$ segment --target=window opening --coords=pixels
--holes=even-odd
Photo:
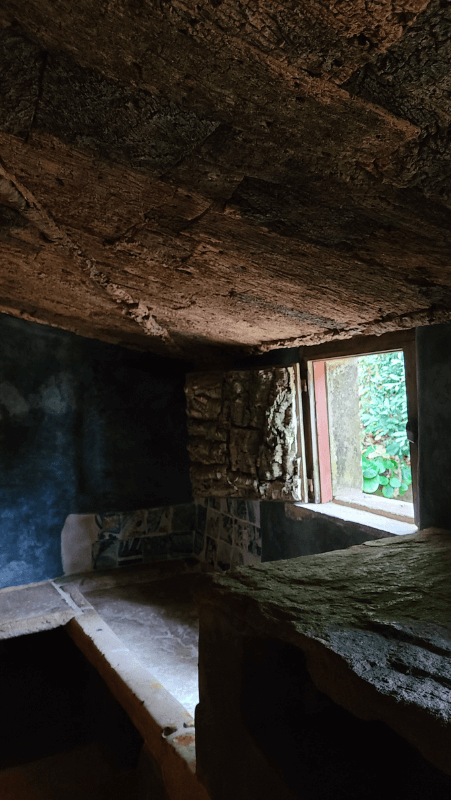
[[[413,502],[412,489],[411,455],[406,428],[408,420],[404,362],[404,356],[401,350],[389,353],[381,353],[357,358],[360,410],[362,470],[362,492],[391,499]]]
[[[310,470],[310,501],[345,505],[407,522],[414,521],[414,486],[416,474],[416,458],[415,425],[409,420],[416,415],[416,390],[414,384],[414,343],[397,349],[338,357],[317,357],[304,363],[308,377],[311,437]],[[405,351],[410,356],[405,365]]]

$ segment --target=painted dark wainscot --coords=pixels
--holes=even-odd
[[[420,528],[435,526],[447,529],[451,528],[451,495],[450,491],[451,457],[451,324],[417,328],[418,412],[419,434],[419,498]]]
[[[37,581],[62,574],[60,535],[66,516],[72,513],[96,513],[117,509],[124,511],[191,501],[184,393],[184,369],[181,363],[84,338],[67,332],[0,314],[0,534],[1,540],[0,587]]]
[[[372,539],[384,538],[389,535],[383,532],[366,528],[361,525],[339,519],[329,518],[312,514],[302,519],[293,519],[286,515],[284,503],[262,501],[260,505],[260,511],[262,546],[262,561],[266,562],[294,558],[344,549]]]

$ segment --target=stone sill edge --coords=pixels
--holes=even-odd
[[[147,747],[161,768],[163,779],[169,800],[210,800],[206,790],[196,776],[194,719],[179,701],[158,681],[149,672],[117,636],[81,593],[77,580],[62,589],[57,578],[55,582],[51,581],[37,582],[34,586],[52,585],[66,605],[66,610],[51,611],[38,616],[19,619],[0,619],[0,640],[56,628],[63,626],[77,646],[94,667],[141,734]],[[22,591],[25,587],[6,587],[11,591]]]
[[[418,530],[416,525],[402,522],[366,511],[332,502],[323,504],[303,503],[297,502],[293,503],[285,502],[285,513],[287,517],[299,521],[307,517],[332,518],[338,524],[346,524],[356,526],[362,530],[367,530],[370,535],[381,537],[412,534]]]
[[[82,613],[72,617],[66,626],[67,631],[77,646],[94,667],[141,734],[148,749],[159,765],[169,800],[210,800],[205,788],[199,781],[196,774],[194,719],[190,713],[149,671],[124,644],[86,599],[76,582],[66,585],[64,590],[79,607]]]

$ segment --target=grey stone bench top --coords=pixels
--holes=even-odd
[[[451,532],[429,528],[408,536],[381,539],[340,551],[239,568],[231,574],[199,577],[197,596],[200,607],[201,649],[203,616],[211,618],[212,613],[225,619],[232,636],[258,635],[290,642],[303,650],[311,677],[318,688],[360,718],[383,720],[413,744],[436,766],[451,774]]]
[[[207,793],[196,777],[194,720],[191,714],[149,670],[136,654],[112,629],[102,615],[98,613],[85,594],[96,602],[101,598],[106,604],[115,602],[121,587],[130,587],[130,596],[136,600],[136,612],[142,610],[142,595],[146,593],[150,624],[152,596],[157,601],[160,582],[167,588],[165,598],[169,603],[172,586],[179,575],[185,582],[191,578],[190,572],[202,568],[195,564],[178,562],[173,565],[120,570],[96,574],[91,573],[69,576],[36,584],[7,588],[0,591],[0,639],[34,633],[62,626],[93,665],[129,716],[161,769],[165,787],[170,800],[208,800]]]
[[[16,587],[9,587],[0,591],[0,639],[41,631],[66,624],[77,612],[67,602],[57,589],[49,580],[45,582]]]

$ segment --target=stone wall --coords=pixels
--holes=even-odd
[[[194,496],[263,498],[275,500],[299,499],[299,465],[297,455],[296,397],[294,367],[271,369],[187,374],[186,390],[190,456],[191,460],[191,479]]]

